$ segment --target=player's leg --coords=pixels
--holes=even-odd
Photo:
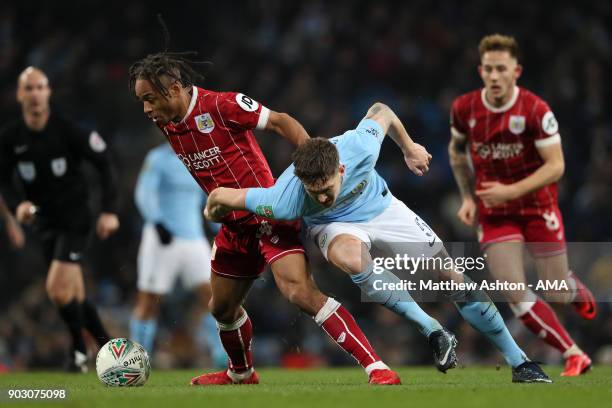
[[[154,341],[157,330],[157,319],[162,298],[162,295],[141,290],[138,290],[136,302],[130,322],[130,338],[143,346],[151,356],[153,354],[154,346]]]
[[[220,339],[227,354],[229,366],[226,371],[204,374],[190,380],[192,385],[217,385],[240,384],[258,384],[258,377],[254,370],[251,345],[253,332],[251,320],[242,305],[253,282],[253,279],[239,279],[225,277],[213,272],[211,279],[212,297],[210,304],[210,310],[216,320]]]
[[[203,240],[185,240],[176,238],[176,243],[181,245],[181,275],[184,286],[193,290],[198,298],[198,311],[200,315],[200,323],[197,328],[196,341],[207,348],[210,354],[212,362],[215,367],[225,367],[227,364],[227,355],[219,338],[216,321],[210,312],[209,308],[209,304],[212,297],[210,259],[211,254],[209,243]]]
[[[504,293],[515,316],[520,319],[525,326],[537,336],[541,338],[548,344],[555,348],[565,355],[565,353],[573,354],[574,350],[580,353],[572,339],[558,319],[552,308],[529,289],[524,291],[508,291]],[[493,278],[502,281],[518,283],[525,283],[524,268],[522,261],[523,246],[521,241],[512,241],[508,242],[500,242],[486,246],[485,251],[487,258],[486,262]]]
[[[136,302],[130,322],[130,337],[143,346],[151,356],[154,350],[154,342],[157,330],[157,321],[161,299],[166,294],[172,289],[179,269],[180,256],[174,241],[168,245],[162,245],[158,235],[152,225],[147,225],[143,230],[142,238],[138,254],[137,263],[138,271],[137,286],[138,290]]]
[[[364,227],[370,236],[374,245],[393,255],[407,256],[413,258],[432,258],[443,262],[431,262],[439,269],[433,271],[427,267],[423,267],[415,273],[446,281],[452,280],[456,283],[472,283],[468,276],[457,272],[444,261],[450,258],[444,247],[442,242],[432,229],[417,215],[402,202],[394,198],[387,210],[373,220]],[[484,335],[501,351],[507,361],[513,368],[513,381],[525,382],[550,381],[537,365],[530,363],[509,333],[502,318],[494,304],[486,293],[478,287],[472,287],[465,290],[455,290],[447,293],[454,302],[463,318]],[[436,277],[432,273],[440,272]]]
[[[524,217],[523,232],[528,243],[527,247],[534,258],[539,279],[554,282],[564,282],[568,290],[552,291],[546,291],[544,297],[550,302],[571,303],[578,314],[586,320],[593,320],[596,315],[596,305],[594,297],[591,292],[569,268],[563,222],[561,213],[557,206],[553,206],[542,212],[541,216]]]
[[[378,273],[374,273],[374,265],[367,245],[362,238],[357,236],[360,232],[347,230],[345,225],[342,229],[346,233],[337,233],[335,225],[331,224],[323,232],[332,236],[324,254],[332,264],[351,276],[352,280],[369,300],[381,305],[415,324],[421,333],[428,338],[435,332],[443,329],[439,322],[421,309],[417,302],[415,302],[407,291],[377,290],[376,288],[386,284],[400,283],[400,279],[388,270],[383,270]],[[379,280],[379,285],[374,283]]]
[[[290,253],[285,256],[277,258],[270,266],[277,285],[282,294],[292,303],[296,305],[303,311],[314,318],[315,322],[325,331],[334,342],[352,356],[365,370],[372,384],[399,384],[399,377],[384,364],[373,348],[349,311],[334,299],[326,296],[320,292],[315,283],[309,270],[303,253]]]
[[[468,323],[487,338],[502,354],[507,362],[511,367],[516,368],[528,361],[527,356],[517,344],[509,332],[502,317],[499,313],[495,305],[485,291],[473,285],[471,289],[459,290],[452,290],[448,294],[462,316]],[[468,285],[474,283],[466,273],[459,273],[451,268],[440,271],[440,279],[445,280],[450,280]],[[451,258],[444,248],[433,257],[436,258],[448,259]]]
[[[333,223],[328,225],[312,228],[310,233],[315,235],[320,248],[324,256],[333,264],[351,276],[352,281],[357,285],[368,300],[382,305],[405,319],[414,323],[422,334],[426,337],[433,351],[436,367],[442,372],[454,367],[457,363],[455,351],[456,341],[454,335],[443,328],[438,321],[424,312],[407,291],[387,290],[392,285],[398,286],[401,282],[399,278],[388,270],[378,267],[376,273],[368,245],[370,236],[362,229],[366,223],[355,224],[343,223]]]
[[[49,250],[48,255],[52,259],[47,278],[46,286],[49,297],[58,307],[59,312],[62,318],[66,323],[73,339],[73,354],[70,358],[67,368],[71,370],[86,370],[87,355],[81,329],[86,328],[99,344],[103,344],[110,338],[101,323],[96,310],[86,299],[82,270],[80,263],[87,240],[88,231],[72,231],[53,234],[53,239],[47,241]]]
[[[223,224],[215,239],[211,257],[211,282],[212,298],[210,302],[210,311],[217,322],[220,340],[228,356],[229,368],[225,371],[203,374],[190,380],[192,385],[258,384],[259,380],[253,366],[251,345],[253,332],[251,320],[242,305],[254,281],[263,271],[265,264],[263,257],[259,253],[259,240],[256,236],[256,230],[249,230],[235,231]]]
[[[54,303],[58,310],[59,314],[64,321],[70,333],[72,340],[71,354],[66,369],[73,371],[87,371],[87,351],[84,339],[82,334],[83,324],[83,317],[81,305],[76,296],[77,292],[77,282],[81,275],[80,266],[76,263],[53,260],[48,271],[46,282],[46,290],[50,300]]]

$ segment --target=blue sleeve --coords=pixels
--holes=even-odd
[[[381,144],[385,135],[382,128],[379,123],[371,119],[363,119],[354,130],[347,131],[342,135],[333,139],[332,142],[336,143],[338,149],[340,153],[341,160],[345,161],[345,164],[367,171],[374,168],[379,156]]]
[[[135,200],[137,207],[145,221],[154,223],[160,221],[162,217],[159,205],[159,187],[161,179],[161,173],[159,165],[159,156],[154,152],[150,152],[146,158],[140,173],[135,190]]]
[[[304,205],[305,192],[301,183],[297,177],[293,174],[293,164],[279,177],[274,186],[267,188],[250,188],[247,192],[245,202],[247,210],[267,218],[281,220],[293,220],[301,218]]]

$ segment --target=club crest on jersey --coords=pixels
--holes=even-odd
[[[474,118],[470,118],[468,122],[468,126],[472,129],[475,127],[476,123],[476,119]]]
[[[23,180],[28,181],[26,182],[31,182],[35,179],[36,175],[36,170],[33,162],[19,162],[18,165],[18,169],[19,173]]]
[[[204,114],[196,116],[195,119],[196,124],[199,131],[203,133],[208,133],[212,132],[215,126],[215,124],[210,114],[208,113],[204,113]]]
[[[53,173],[56,177],[60,177],[64,175],[66,173],[67,167],[67,162],[65,158],[61,157],[62,158],[57,158],[52,160],[51,163],[51,168]]]
[[[522,133],[525,129],[526,124],[526,120],[525,116],[513,115],[511,115],[509,119],[509,129],[513,134],[518,135]]]

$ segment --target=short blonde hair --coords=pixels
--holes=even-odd
[[[497,34],[488,35],[482,38],[480,42],[478,48],[481,59],[485,53],[491,51],[508,51],[513,58],[518,59],[519,49],[518,44],[514,37],[499,34],[495,33]]]

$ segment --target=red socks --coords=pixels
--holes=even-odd
[[[253,331],[251,321],[245,310],[242,316],[234,322],[230,324],[225,324],[217,322],[221,341],[229,357],[229,369],[235,373],[243,373],[251,370],[253,366],[252,359],[251,343]]]
[[[563,353],[574,346],[574,342],[559,321],[555,313],[549,305],[538,297],[535,302],[527,311],[518,316],[525,325],[535,334],[547,343]]]
[[[360,365],[365,369],[367,374],[376,369],[388,369],[388,367],[383,363],[370,344],[364,333],[363,333],[353,317],[342,305],[332,298],[328,298],[327,301],[314,318],[316,323],[342,348],[357,360]]]

